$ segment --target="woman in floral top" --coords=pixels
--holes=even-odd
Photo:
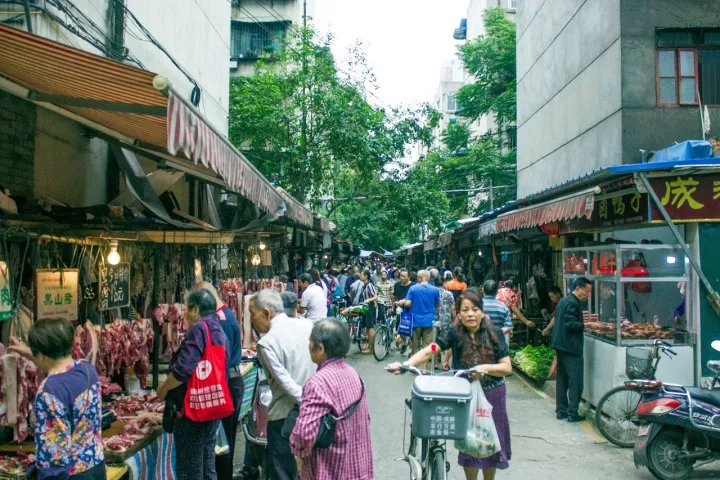
[[[42,319],[35,323],[29,332],[28,341],[29,347],[12,337],[10,351],[20,354],[32,360],[38,368],[49,374],[40,386],[33,404],[33,411],[36,418],[35,437],[37,460],[28,473],[28,477],[40,480],[62,480],[67,479],[98,480],[106,478],[104,461],[101,422],[102,418],[100,384],[96,368],[87,361],[74,361],[71,355],[74,333],[72,325],[64,319]]]

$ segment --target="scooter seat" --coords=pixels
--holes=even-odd
[[[720,394],[710,390],[694,387],[685,387],[691,398],[697,401],[701,401],[712,405],[720,408]]]

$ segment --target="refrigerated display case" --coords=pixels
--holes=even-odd
[[[625,348],[649,345],[657,337],[671,344],[678,353],[672,360],[665,358],[661,361],[656,377],[667,382],[687,384],[694,384],[694,359],[691,333],[687,316],[691,310],[686,307],[691,282],[689,264],[681,247],[674,245],[646,244],[610,244],[598,246],[563,249],[563,281],[567,294],[571,294],[574,280],[583,276],[593,283],[592,293],[584,308],[585,334],[585,385],[583,397],[595,406],[606,391],[621,384],[625,379]]]

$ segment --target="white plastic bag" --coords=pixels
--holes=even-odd
[[[472,383],[472,391],[473,395],[470,408],[467,433],[464,440],[455,440],[455,446],[459,451],[477,458],[488,458],[501,450],[500,441],[494,422],[492,415],[493,407],[485,396],[480,382],[476,381]]]

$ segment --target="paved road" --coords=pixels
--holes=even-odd
[[[498,473],[497,479],[540,480],[604,480],[608,478],[621,478],[625,480],[648,480],[653,478],[647,470],[635,470],[631,451],[617,448],[605,442],[588,423],[571,424],[555,420],[554,405],[549,398],[531,388],[515,375],[508,379],[508,409],[512,439],[513,455],[509,470]],[[376,480],[409,479],[409,466],[403,461],[396,461],[402,455],[404,410],[404,399],[409,397],[413,376],[409,374],[402,376],[390,375],[382,370],[386,363],[401,360],[400,355],[390,356],[381,365],[371,356],[352,353],[347,360],[359,373],[365,382],[372,421],[371,428],[375,475]],[[465,480],[462,470],[457,464],[457,451],[449,443],[451,469],[448,480]],[[703,468],[694,474],[692,479],[720,478],[720,463]],[[235,460],[238,468],[242,465],[243,444],[239,442]],[[354,345],[351,351],[358,352]]]
[[[554,405],[548,397],[543,397],[515,376],[508,378],[508,409],[512,439],[513,455],[510,468],[497,474],[497,479],[548,480],[601,480],[609,477],[637,480],[654,478],[645,470],[635,470],[631,451],[617,448],[607,443],[587,424],[571,424],[555,420]],[[360,373],[366,385],[372,421],[371,430],[376,480],[392,480],[409,478],[409,468],[405,462],[395,460],[402,456],[404,398],[408,398],[413,375],[396,376],[385,373],[382,369],[385,363],[401,359],[397,355],[380,364],[371,356],[352,354],[348,362]],[[457,464],[457,451],[450,445],[449,457],[451,465],[449,480],[465,480],[462,470]],[[720,474],[703,469],[692,478],[720,478]]]

